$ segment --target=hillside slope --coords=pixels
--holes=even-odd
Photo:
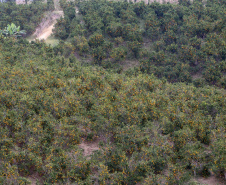
[[[63,57],[68,55],[68,47],[64,43],[54,48],[39,42],[28,43],[24,40],[1,39],[0,46],[0,76],[1,80],[0,95],[0,184],[20,184],[28,182],[29,177],[38,177],[40,184],[66,183],[71,184],[79,183],[94,184],[133,184],[137,182],[144,184],[183,184],[192,179],[194,175],[205,176],[212,174],[219,178],[223,177],[225,170],[225,121],[226,117],[225,100],[225,90],[207,86],[202,88],[198,88],[183,83],[171,84],[136,70],[131,70],[124,74],[119,74],[108,72],[102,68],[91,66],[82,66],[72,54],[69,58]],[[87,153],[83,154],[84,145],[98,149],[91,157],[86,157]],[[99,146],[92,144],[98,142]]]
[[[32,36],[35,39],[39,39],[39,40],[43,39],[46,40],[52,33],[53,28],[54,30],[54,25],[56,24],[57,20],[61,18],[62,16],[63,18],[63,11],[59,10],[54,10],[56,11],[49,12],[42,20],[40,24],[36,29]]]
[[[207,1],[205,6],[199,1],[194,1],[193,4],[187,4],[183,2],[178,4],[166,4],[152,3],[148,6],[143,3],[133,3],[109,1],[82,1],[77,4],[80,14],[76,16],[73,2],[65,3],[63,9],[65,17],[57,22],[54,31],[55,36],[60,39],[71,42],[71,49],[76,52],[76,56],[80,55],[83,59],[88,61],[92,58],[93,63],[110,69],[114,68],[118,72],[122,71],[121,64],[133,61],[139,66],[143,73],[153,74],[159,78],[164,78],[171,82],[182,82],[193,83],[198,87],[206,85],[214,85],[219,87],[226,88],[225,79],[226,65],[225,18],[224,14],[226,7],[224,3],[218,2]]]
[[[197,0],[192,4],[182,1],[177,4],[165,4],[153,3],[149,5],[142,3],[133,3],[98,0],[69,2],[62,0],[61,4],[64,15],[57,21],[54,31],[59,40],[59,44],[51,46],[40,40],[31,41],[6,35],[0,35],[0,185],[40,184],[45,185],[55,184],[110,185],[163,185],[226,184],[226,123],[225,58],[225,5],[224,1],[207,1],[205,6]],[[49,2],[47,9],[46,4],[37,2],[37,4],[15,6],[13,3],[0,4],[0,26],[7,25],[7,21],[12,21],[31,32],[40,22],[42,17],[47,10],[59,9],[58,3]],[[47,28],[55,18],[51,18],[44,19],[42,28]],[[75,13],[78,7],[80,13]]]

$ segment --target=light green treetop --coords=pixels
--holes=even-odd
[[[17,27],[14,23],[11,23],[11,26],[9,23],[5,28],[4,30],[0,30],[0,34],[1,34],[7,37],[13,37],[17,38],[23,35],[24,34],[26,34],[26,31],[24,30],[20,30],[20,26]]]

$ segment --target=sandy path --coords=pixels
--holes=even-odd
[[[38,39],[40,40],[44,39],[45,40],[50,36],[51,36],[53,28],[57,21],[57,19],[59,19],[64,16],[64,14],[60,7],[59,0],[54,0],[54,3],[55,11],[51,12],[48,12],[44,18],[42,20],[40,24],[36,29],[32,36],[31,35],[32,40]],[[25,4],[25,0],[16,0],[16,3],[19,4]],[[45,2],[46,4],[46,1]]]
[[[55,11],[51,12],[50,12],[45,16],[40,24],[36,29],[35,33],[32,36],[33,40],[37,39],[42,40],[42,39],[46,40],[49,36],[51,36],[53,28],[57,21],[57,19],[60,19],[60,17],[63,17],[63,12],[64,11],[60,10],[59,4],[59,0],[54,0]],[[158,0],[156,1],[162,3],[165,1],[165,2],[176,3],[179,1],[177,0]],[[154,2],[154,0],[145,0],[146,5],[149,2]],[[76,11],[76,14],[78,14],[78,9],[79,8],[75,7]],[[137,2],[141,1],[142,0],[137,0]],[[22,1],[24,0],[19,0]]]
[[[57,21],[57,19],[60,19],[60,17],[63,17],[63,11],[58,10],[58,11],[49,12],[43,19],[40,24],[36,29],[35,33],[31,36],[35,39],[37,39],[42,40],[42,39],[46,40],[52,33],[53,28]]]
[[[42,30],[41,34],[37,37],[37,39],[42,40],[42,39],[46,40],[52,33],[53,27],[54,29],[54,24],[53,24],[48,27]]]

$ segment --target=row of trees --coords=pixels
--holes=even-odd
[[[130,69],[126,73],[120,74],[109,72],[98,66],[84,66],[72,55],[68,54],[69,45],[62,42],[56,47],[53,48],[39,41],[30,43],[21,39],[17,40],[10,38],[0,40],[0,77],[1,81],[0,92],[0,184],[28,184],[30,175],[39,175],[39,184],[134,184],[138,182],[145,184],[184,184],[190,181],[195,176],[207,176],[211,173],[220,178],[226,173],[225,155],[226,151],[225,128],[225,90],[207,86],[200,88],[182,83],[171,84],[164,80],[160,80],[137,69]],[[77,145],[82,142],[94,142],[99,142],[100,150],[96,152],[88,159]],[[92,39],[100,39],[98,35]]]
[[[22,30],[26,30],[27,31],[27,35],[31,35],[35,30],[37,26],[38,26],[42,19],[45,11],[49,10],[53,10],[50,8],[52,8],[51,3],[47,7],[47,4],[46,4],[41,1],[34,1],[30,4],[24,4],[16,5],[15,2],[0,3],[0,30],[3,30],[9,24],[13,23],[18,26],[20,26],[21,31]]]
[[[215,84],[224,87],[220,82],[224,76],[224,31],[225,27],[222,12],[226,5],[221,1],[208,1],[204,8],[196,0],[194,5],[181,1],[179,5],[160,4],[156,3],[145,5],[141,3],[135,4],[124,2],[91,1],[77,3],[81,14],[75,15],[74,2],[60,1],[66,17],[59,20],[55,29],[55,34],[62,39],[56,47],[47,46],[44,42],[34,41],[30,43],[26,40],[0,37],[0,77],[1,81],[0,92],[0,184],[30,184],[29,177],[36,176],[39,184],[125,184],[132,185],[137,183],[146,184],[194,184],[193,177],[213,175],[225,181],[226,168],[225,97],[225,90],[204,84]],[[74,55],[76,51],[84,58],[92,57],[94,62],[105,67],[109,66],[113,67],[122,60],[135,58],[140,61],[140,66],[129,69],[123,73],[106,70],[99,65],[81,63]],[[89,157],[85,157],[78,144],[97,142],[100,148]],[[179,81],[190,82],[192,74],[204,76],[187,85]],[[19,28],[11,24],[9,30],[13,27],[17,33]],[[167,82],[166,77],[169,81],[178,82],[174,84]],[[194,52],[198,60],[193,60]],[[3,15],[13,15],[9,12]],[[28,18],[23,13],[24,19]],[[165,78],[161,80],[156,77]]]
[[[208,0],[204,6],[201,1],[196,0],[192,3],[185,4],[183,0],[178,4],[166,4],[152,3],[146,6],[143,2],[134,4],[126,2],[104,1],[97,1],[81,1],[77,3],[80,13],[76,18],[74,8],[75,4],[64,2],[64,12],[66,16],[58,21],[55,27],[55,35],[63,40],[67,39],[71,41],[74,47],[81,56],[92,56],[95,63],[102,65],[115,64],[126,59],[139,60],[141,69],[144,73],[153,74],[160,78],[165,78],[172,82],[193,82],[198,86],[206,84],[216,85],[225,88],[225,59],[226,54],[225,31],[225,20],[224,16],[225,8],[225,3]]]

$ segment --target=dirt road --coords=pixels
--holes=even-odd
[[[35,33],[33,34],[33,38],[36,39],[42,40],[42,39],[46,40],[52,33],[53,28],[57,21],[57,19],[60,19],[60,17],[63,17],[63,11],[59,10],[51,12],[50,12],[45,16],[40,24],[36,29]]]
[[[65,15],[60,7],[59,0],[54,0],[54,4],[55,10],[51,12],[47,12],[43,19],[42,20],[40,24],[36,29],[32,36],[33,40],[37,39],[42,40],[42,39],[46,40],[49,36],[51,36],[53,28],[57,21],[57,19],[59,19]]]

